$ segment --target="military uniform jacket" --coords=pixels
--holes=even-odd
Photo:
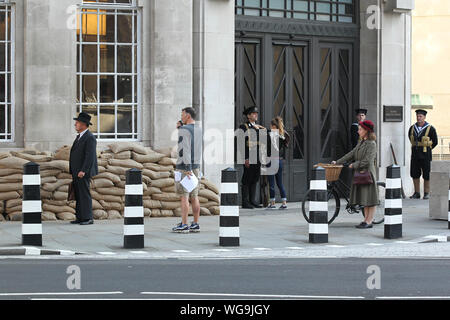
[[[416,125],[418,124],[413,125],[409,130],[408,135],[411,141],[412,147],[412,160],[419,159],[424,159],[432,161],[432,151],[438,144],[438,140],[437,133],[434,127],[430,123],[425,123],[425,125],[421,128]],[[425,139],[430,141],[424,144],[423,142],[427,132],[427,129],[429,129],[428,136],[429,139]]]
[[[259,133],[260,129],[258,129],[251,123],[247,121],[246,123],[242,124],[239,128],[245,132],[243,133],[247,133],[248,129],[252,131],[245,137],[245,154],[244,156],[245,160],[253,160],[249,158],[251,152],[256,152],[257,163],[259,164],[261,163],[260,154],[260,138]]]

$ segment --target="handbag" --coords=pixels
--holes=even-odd
[[[75,201],[76,199],[75,194],[75,190],[73,184],[73,183],[72,181],[69,185],[68,196],[67,201]]]
[[[354,173],[353,180],[353,184],[356,185],[367,185],[372,184],[374,183],[371,175],[369,171],[357,171]]]

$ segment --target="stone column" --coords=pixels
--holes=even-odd
[[[71,14],[66,12],[69,7],[80,2],[73,0],[24,0],[24,77],[24,137],[25,147],[36,148],[40,150],[53,150],[65,144],[70,144],[73,140],[73,118],[76,112],[76,31],[68,27],[67,22]]]
[[[235,109],[234,102],[234,73],[235,67],[234,56],[235,26],[234,1],[194,0],[194,58],[193,62],[194,74],[194,88],[193,97],[194,105],[200,112],[202,124],[205,131],[204,138],[204,160],[203,169],[205,176],[215,184],[220,186],[221,172],[224,168],[233,167],[233,146],[234,142],[233,135],[227,137],[227,132],[231,134],[234,130]]]
[[[156,148],[176,146],[177,142],[171,139],[176,132],[176,123],[180,118],[182,108],[192,106],[192,88],[193,84],[192,69],[192,0],[175,0],[153,1],[141,1],[144,5],[143,28],[143,70],[143,141]]]

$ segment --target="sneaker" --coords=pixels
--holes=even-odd
[[[415,192],[410,198],[411,199],[420,199],[420,193]]]
[[[177,233],[189,233],[190,230],[188,225],[187,224],[183,224],[181,223],[179,224],[171,230],[174,232]]]
[[[191,226],[189,227],[189,231],[193,233],[199,233],[200,231],[200,227],[198,223],[192,222]]]
[[[279,209],[281,210],[285,210],[288,209],[287,205],[281,205]]]
[[[276,209],[276,206],[271,204],[265,209],[270,210]]]
[[[369,229],[373,227],[373,225],[371,224],[367,224],[366,222],[362,222],[362,223],[356,226],[354,226],[358,229]]]
[[[423,200],[429,200],[429,193],[424,193]]]

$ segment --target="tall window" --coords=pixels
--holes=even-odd
[[[299,19],[310,20],[338,22],[351,23],[355,23],[355,9],[354,0],[236,0],[236,15],[264,16]]]
[[[140,100],[140,60],[139,13],[133,0],[98,0],[96,1],[83,1],[78,21],[77,45],[77,93],[78,112],[85,112],[91,115],[93,125],[90,130],[100,139],[105,140],[115,140],[119,139],[132,140],[137,140],[139,136]]]
[[[0,141],[13,141],[14,125],[14,72],[14,44],[12,40],[14,37],[14,33],[12,19],[14,14],[12,6],[7,3],[10,1],[0,1]]]

